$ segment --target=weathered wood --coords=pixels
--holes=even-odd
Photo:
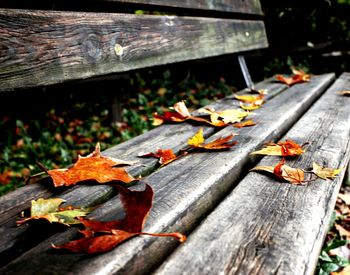
[[[193,229],[198,223],[225,195],[235,184],[243,169],[250,161],[248,154],[265,142],[279,138],[304,112],[325,89],[334,78],[334,74],[315,76],[311,82],[294,86],[265,104],[262,108],[256,111],[256,117],[259,121],[258,126],[236,130],[228,127],[213,135],[210,139],[236,132],[240,134],[237,138],[240,144],[231,150],[223,152],[188,155],[153,173],[142,181],[151,184],[155,191],[155,197],[154,204],[145,228],[146,232],[172,231],[177,230],[185,233]],[[175,240],[147,237],[136,238],[125,243],[108,253],[87,259],[81,255],[73,254],[63,254],[52,251],[49,247],[52,242],[57,244],[68,241],[74,234],[69,230],[65,233],[55,235],[27,252],[6,266],[0,272],[11,274],[25,272],[29,274],[55,272],[63,274],[68,272],[82,274],[94,274],[99,272],[105,274],[117,273],[124,274],[147,273],[156,265],[178,244]],[[99,210],[104,217],[96,215],[95,218],[102,218],[123,211],[112,204],[107,204]],[[272,117],[270,111],[274,110]]]
[[[311,182],[306,186],[297,186],[277,181],[268,176],[252,172],[241,181],[238,186],[193,233],[185,244],[178,249],[154,274],[313,274],[328,226],[345,170],[341,173],[335,180],[318,180]],[[327,167],[346,167],[350,157],[350,145],[349,141],[350,131],[350,99],[337,94],[337,91],[350,89],[350,73],[342,75],[334,84],[284,137],[301,143],[309,141],[310,144],[303,155],[295,159],[287,161],[288,165],[308,170],[312,167],[312,161]],[[276,157],[265,157],[259,165],[274,165],[281,159]]]
[[[263,21],[217,19],[167,16],[141,16],[129,14],[86,13],[72,12],[58,12],[0,9],[0,91],[58,83],[69,80],[80,79],[111,73],[128,71],[134,69],[164,64],[256,49],[267,47],[267,42]]]
[[[143,1],[133,0],[104,0],[110,2],[116,2],[137,4],[148,5],[153,5],[169,7],[183,8],[198,9],[231,12],[250,14],[256,14],[261,15],[262,13],[260,2],[257,0],[248,0],[244,1],[238,0],[220,0],[216,1],[210,0],[199,1],[187,0],[147,0]]]
[[[40,234],[34,238],[29,238],[30,242],[23,236],[33,235],[32,227],[28,225],[16,227],[15,222],[18,217],[19,213],[29,207],[31,200],[52,195],[52,191],[46,187],[38,184],[34,184],[21,188],[11,193],[0,198],[0,230],[4,233],[0,239],[0,265],[8,261],[17,255],[15,251],[24,251],[35,243],[34,239],[38,242],[49,235]],[[115,157],[131,161],[138,161],[138,164],[130,167],[129,171],[134,177],[150,173],[155,169],[157,160],[153,159],[141,159],[136,156],[141,152],[155,151],[158,148],[168,148],[172,149],[176,152],[186,147],[188,138],[198,131],[199,127],[184,123],[176,125],[164,125],[156,128],[149,132],[114,147],[104,152],[104,155]],[[101,185],[87,186],[77,186],[67,190],[61,194],[55,194],[66,201],[68,205],[87,206],[95,205],[106,201],[114,194],[113,189],[109,186]],[[256,85],[258,89],[267,89],[270,93],[266,96],[266,100],[269,101],[287,88],[284,84],[274,83],[273,79],[269,79]],[[239,102],[230,96],[207,106],[222,110],[222,109],[238,107]],[[203,127],[205,136],[207,137],[214,133],[215,129],[211,127]],[[52,183],[48,181],[44,183],[51,187]],[[42,230],[52,232],[43,227]]]

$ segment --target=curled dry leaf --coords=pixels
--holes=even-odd
[[[125,212],[125,217],[120,220],[105,222],[91,220],[80,218],[81,223],[84,225],[85,229],[81,231],[83,238],[61,245],[53,245],[54,248],[59,249],[66,249],[78,253],[83,253],[92,254],[105,252],[111,250],[122,242],[137,235],[146,235],[177,238],[181,242],[185,241],[186,237],[182,234],[177,232],[173,233],[166,233],[162,234],[158,233],[153,234],[153,233],[142,232],[146,220],[152,206],[153,196],[153,189],[147,184],[144,191],[132,191],[122,186],[116,186],[118,190]]]
[[[232,142],[232,138],[236,135],[231,135],[224,137],[219,138],[211,142],[205,144],[204,142],[205,140],[203,136],[203,129],[201,128],[193,137],[188,140],[188,146],[189,144],[191,148],[203,149],[208,150],[219,150],[228,149],[238,143],[236,142]]]
[[[239,128],[254,126],[257,124],[252,120],[248,120],[240,123],[237,123],[233,124],[234,127]]]
[[[262,94],[258,94],[260,95],[234,95],[234,97],[240,101],[247,103],[251,103],[257,105],[262,105],[262,104],[264,100],[264,95]]]
[[[250,171],[263,171],[274,174],[277,178],[286,180],[287,181],[291,183],[297,185],[306,183],[305,182],[305,175],[303,170],[298,168],[293,168],[285,164],[285,160],[283,159],[275,166],[257,166],[251,169]]]
[[[313,163],[313,168],[312,172],[317,176],[325,180],[329,179],[333,179],[338,175],[341,170],[342,169],[335,169],[323,167],[314,162]]]
[[[177,159],[177,157],[172,150],[173,149],[159,149],[155,152],[157,153],[148,152],[150,153],[141,153],[137,156],[142,157],[152,157],[157,158],[159,159],[159,163],[164,166],[164,165],[168,164],[173,161]]]
[[[338,93],[338,94],[346,96],[350,96],[350,91],[346,90],[344,90],[339,92]]]
[[[52,177],[55,187],[64,186],[70,186],[82,181],[94,180],[100,183],[105,183],[113,181],[121,181],[125,183],[129,183],[133,181],[137,180],[127,173],[123,167],[115,167],[117,166],[121,166],[134,164],[136,162],[130,162],[117,159],[109,157],[103,156],[100,151],[100,146],[98,142],[95,149],[92,153],[85,157],[79,156],[78,160],[73,166],[69,168],[60,169],[56,169],[45,171]]]
[[[309,81],[311,76],[303,71],[302,70],[298,70],[294,68],[292,68],[293,75],[290,77],[286,77],[282,75],[276,75],[275,77],[277,80],[290,86],[295,84]]]
[[[300,155],[305,152],[304,151],[302,147],[303,147],[291,140],[287,140],[284,142],[272,143],[268,143],[263,149],[249,153],[252,155],[258,154],[262,155],[279,156],[287,157],[288,156],[295,156]]]
[[[62,208],[58,207],[65,201],[59,198],[45,199],[41,198],[37,200],[32,200],[31,205],[31,216],[22,220],[15,222],[20,225],[30,220],[37,219],[45,219],[52,223],[52,222],[61,223],[66,225],[77,224],[81,222],[76,218],[80,217],[85,216],[90,212],[88,209],[74,208],[69,206]]]

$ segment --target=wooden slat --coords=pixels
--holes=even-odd
[[[279,182],[267,176],[252,172],[240,182],[238,186],[201,225],[190,237],[186,244],[180,247],[164,265],[155,274],[228,274],[313,274],[328,226],[345,170],[334,180],[325,181],[320,179],[310,182],[308,186],[297,186]],[[346,167],[350,156],[350,144],[349,140],[350,132],[350,98],[336,94],[337,91],[350,89],[350,73],[342,75],[334,84],[284,137],[302,143],[307,141],[311,143],[307,148],[306,153],[296,159],[287,162],[293,166],[308,170],[314,162],[327,167]],[[280,160],[276,157],[266,157],[259,165],[274,165]]]
[[[184,123],[175,125],[164,125],[156,128],[142,135],[114,147],[104,152],[104,155],[112,156],[131,161],[139,161],[139,163],[130,167],[129,172],[136,177],[141,174],[146,174],[151,172],[155,169],[157,160],[151,159],[137,158],[138,153],[142,151],[146,152],[150,151],[154,151],[158,148],[167,148],[172,149],[177,152],[186,146],[188,137],[189,139],[200,127]],[[39,184],[34,184],[19,189],[4,196],[0,197],[0,229],[3,234],[0,240],[0,265],[8,261],[9,257],[16,255],[16,251],[23,251],[35,242],[32,237],[29,244],[25,235],[32,234],[32,227],[28,225],[16,227],[15,222],[20,212],[28,208],[31,200],[52,195],[52,191],[43,185]],[[96,186],[78,186],[56,195],[66,200],[68,205],[89,206],[104,202],[114,194],[111,187],[103,185]],[[274,83],[272,79],[269,79],[256,85],[258,89],[266,89],[270,92],[266,97],[267,102],[286,89],[286,85]],[[239,102],[230,96],[207,106],[219,109],[238,107]],[[204,127],[204,135],[208,137],[215,132],[212,127]],[[44,238],[48,235],[39,234],[36,242],[40,241],[40,238]],[[48,181],[46,181],[47,186],[53,185]]]
[[[212,139],[235,132],[240,134],[237,138],[240,144],[231,150],[223,152],[188,155],[153,173],[144,179],[141,184],[146,182],[152,185],[155,191],[155,198],[152,210],[145,227],[145,232],[175,231],[188,232],[210,211],[235,184],[244,168],[250,161],[248,157],[249,152],[261,146],[264,142],[278,138],[291,126],[320,95],[334,78],[333,74],[314,76],[311,82],[294,86],[265,104],[262,108],[256,111],[256,118],[260,123],[254,127],[235,130],[231,127],[227,127],[211,137]],[[69,230],[62,234],[57,234],[22,255],[2,269],[0,272],[11,274],[26,272],[26,274],[32,274],[49,272],[82,274],[141,273],[146,273],[156,266],[178,243],[170,239],[146,237],[134,238],[115,249],[102,255],[86,258],[81,255],[56,253],[49,248],[51,243],[59,244],[68,241],[74,234],[73,230]],[[107,218],[116,213],[123,213],[121,209],[111,203],[97,210],[103,216],[93,215],[96,219]]]
[[[199,18],[168,16],[141,16],[129,14],[86,13],[70,12],[32,11],[22,10],[0,9],[0,91],[58,83],[69,80],[80,79],[111,73],[128,71],[134,69],[170,63],[250,50],[267,47],[267,41],[263,21]]]
[[[260,2],[259,0],[244,0],[246,1],[238,0],[219,0],[215,1],[211,0],[198,1],[188,0],[146,0],[142,1],[136,0],[106,0],[110,2],[130,3],[134,4],[151,5],[181,8],[196,9],[211,10],[229,12],[233,12],[251,14],[256,14],[261,15],[262,13]]]

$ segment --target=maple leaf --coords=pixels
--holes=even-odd
[[[206,108],[202,108],[202,109],[197,110],[202,113],[206,113],[210,115],[211,123],[212,125],[217,126],[225,126],[230,123],[234,123],[242,121],[243,119],[251,113],[249,112],[242,111],[238,109],[231,109],[220,111],[216,111],[213,109]]]
[[[115,186],[118,190],[125,212],[125,217],[120,220],[105,222],[91,220],[80,218],[81,223],[84,225],[85,229],[80,232],[85,236],[83,238],[61,245],[53,245],[54,248],[59,249],[66,249],[75,252],[92,254],[105,252],[111,250],[122,242],[137,235],[146,235],[177,238],[181,242],[185,241],[186,237],[179,232],[162,234],[142,232],[146,220],[152,206],[153,194],[152,188],[147,184],[144,191],[132,191],[122,186]],[[94,233],[98,233],[97,237]]]
[[[296,185],[305,183],[305,178],[304,171],[301,169],[297,168],[293,168],[285,164],[285,160],[283,159],[275,166],[257,166],[249,170],[252,171],[263,171],[268,172],[274,174],[277,178],[286,180],[287,181],[291,183]]]
[[[344,90],[339,92],[338,93],[338,94],[348,96],[350,96],[350,91],[346,90]]]
[[[130,165],[136,163],[121,160],[110,157],[103,156],[100,151],[100,146],[98,142],[95,149],[92,153],[85,157],[79,156],[77,162],[73,166],[69,168],[60,169],[56,169],[45,171],[50,175],[53,180],[55,187],[75,185],[78,182],[90,180],[94,180],[100,183],[104,183],[112,181],[121,181],[125,183],[129,183],[133,181],[137,180],[127,173],[123,167],[115,167],[122,165]]]
[[[233,124],[234,127],[239,128],[254,126],[257,124],[252,120],[248,120],[240,123],[237,123]]]
[[[293,85],[297,83],[300,83],[309,81],[311,76],[303,71],[302,70],[298,70],[294,68],[292,68],[293,75],[290,77],[286,77],[280,74],[275,76],[275,78],[279,81],[288,85],[289,86]]]
[[[165,165],[170,163],[178,158],[171,149],[159,149],[155,152],[157,153],[150,152],[146,153],[141,153],[137,155],[140,157],[154,157],[159,159],[159,163],[164,166]]]
[[[325,179],[323,180],[331,179],[335,178],[339,173],[341,170],[342,169],[338,169],[326,168],[321,166],[314,162],[313,163],[313,168],[312,172],[318,176],[320,178]]]
[[[264,148],[260,150],[249,153],[252,155],[258,154],[262,155],[279,156],[287,157],[288,156],[295,156],[300,155],[304,152],[303,147],[291,140],[286,140],[285,142],[271,143],[266,144],[265,148]]]
[[[175,112],[170,111],[164,112],[163,116],[158,114],[159,113],[154,113],[153,116],[154,118],[153,125],[156,126],[163,124],[165,122],[182,122],[190,118],[191,116],[184,102],[182,101],[174,104],[173,108]]]
[[[88,209],[74,208],[69,206],[64,208],[58,207],[65,201],[59,198],[45,199],[41,198],[37,200],[32,200],[31,205],[31,217],[15,222],[19,225],[33,219],[47,219],[50,223],[54,222],[61,223],[66,225],[77,224],[81,222],[76,218],[79,217],[86,216],[90,212]]]
[[[188,146],[189,144],[191,148],[203,149],[208,150],[219,150],[228,149],[237,144],[237,142],[231,142],[232,138],[236,135],[230,135],[225,137],[221,137],[211,142],[205,144],[204,142],[205,140],[203,136],[203,129],[201,128],[195,135],[188,140]]]

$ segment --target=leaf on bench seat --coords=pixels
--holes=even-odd
[[[146,153],[142,152],[138,154],[138,157],[151,157],[158,158],[159,160],[159,164],[164,165],[162,166],[166,165],[175,160],[178,158],[171,149],[159,149],[155,152],[157,153],[150,152]]]
[[[338,94],[346,96],[350,96],[350,91],[344,90],[339,92],[338,93]]]
[[[92,153],[85,157],[79,156],[78,160],[73,166],[69,168],[60,169],[56,169],[45,171],[52,177],[55,187],[75,185],[78,182],[90,180],[94,180],[100,183],[105,183],[113,181],[121,181],[125,183],[129,183],[137,180],[127,173],[127,171],[122,167],[116,167],[118,166],[122,166],[134,164],[134,162],[125,161],[109,157],[103,156],[100,151],[100,146],[98,142],[95,149]]]
[[[59,198],[46,199],[40,198],[41,199],[31,201],[31,217],[15,222],[20,225],[30,220],[37,219],[45,219],[52,223],[52,222],[61,223],[67,225],[78,224],[81,222],[76,218],[79,217],[85,216],[91,211],[88,209],[74,208],[69,206],[62,208],[58,207],[65,201]]]
[[[288,85],[289,86],[291,86],[298,83],[307,82],[310,80],[311,76],[311,75],[306,73],[302,70],[298,70],[294,68],[292,68],[293,75],[290,77],[286,77],[280,74],[275,76],[275,78],[279,81]]]
[[[145,191],[133,191],[121,186],[116,186],[126,213],[124,218],[120,220],[105,222],[91,220],[80,218],[81,223],[84,225],[85,229],[81,232],[85,236],[82,238],[63,245],[51,245],[57,249],[66,249],[78,253],[85,253],[92,254],[105,252],[112,249],[122,242],[136,235],[148,235],[166,237],[172,237],[176,238],[181,242],[185,241],[186,237],[180,233],[171,233],[157,234],[142,232],[146,220],[152,206],[153,196],[153,189],[147,184]]]
[[[221,111],[215,111],[214,109],[210,108],[203,108],[198,110],[199,112],[209,114],[210,116],[211,124],[215,126],[220,126],[218,127],[226,126],[231,123],[236,123],[241,121],[246,117],[252,113],[248,112],[237,109],[229,109]]]
[[[312,172],[317,176],[322,179],[326,180],[329,179],[333,179],[338,175],[341,170],[342,169],[335,169],[324,167],[321,166],[314,162],[313,163],[313,168]]]
[[[285,142],[271,143],[266,144],[266,147],[260,150],[249,153],[252,155],[260,154],[260,155],[281,156],[285,157],[292,156],[296,156],[300,155],[305,152],[304,151],[302,147],[307,144],[306,143],[301,146],[293,141],[291,140],[286,140]]]
[[[203,128],[200,128],[198,132],[192,137],[188,140],[188,144],[191,148],[209,150],[219,150],[228,149],[237,144],[237,142],[232,142],[232,138],[236,135],[234,134],[225,137],[221,137],[213,141],[208,143],[204,143],[205,140],[203,136]]]
[[[257,124],[252,120],[251,119],[243,122],[233,124],[234,127],[239,128],[254,126]]]
[[[275,166],[257,166],[249,170],[252,171],[263,171],[274,174],[277,178],[286,180],[287,181],[293,184],[299,185],[300,184],[304,184],[306,183],[305,178],[305,174],[303,170],[298,168],[294,168],[289,166],[285,164],[285,160],[283,159]]]

